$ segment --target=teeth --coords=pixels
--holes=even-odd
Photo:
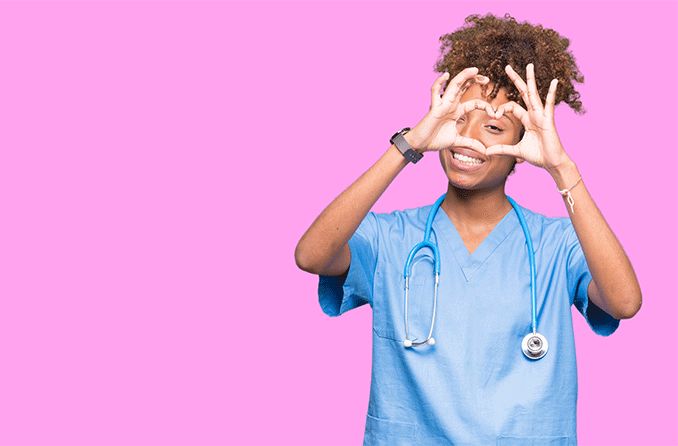
[[[454,154],[453,152],[453,157],[458,160],[467,164],[482,164],[483,162],[482,160],[475,158],[466,156],[455,152]]]

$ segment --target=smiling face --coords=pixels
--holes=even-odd
[[[457,148],[439,150],[441,164],[451,184],[462,189],[477,189],[494,188],[504,183],[514,164],[524,160],[508,155],[494,155],[488,156],[475,152],[468,148],[459,148],[458,152],[462,151],[472,157],[478,157],[484,160],[481,165],[473,164],[465,164],[460,160],[453,159],[453,152]],[[495,119],[488,115],[485,110],[476,109],[461,117],[457,122],[457,131],[460,135],[480,141],[486,147],[497,144],[507,144],[512,145],[519,142],[522,128],[520,121],[510,113],[504,113],[500,119]],[[461,102],[465,102],[475,98],[487,101],[496,109],[503,103],[509,102],[504,88],[499,89],[495,98],[491,99],[483,95],[483,86],[473,83],[461,97]],[[487,93],[493,89],[491,81],[486,88]]]

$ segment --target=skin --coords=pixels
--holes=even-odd
[[[482,112],[486,114],[481,120],[479,110],[470,110],[466,115],[477,114],[463,124],[462,133],[478,139],[485,145],[485,153],[490,163],[487,168],[465,176],[453,169],[443,160],[443,166],[449,179],[450,203],[461,208],[447,211],[456,225],[464,218],[479,218],[468,206],[483,206],[487,216],[492,215],[492,206],[501,206],[506,198],[503,189],[510,161],[495,158],[502,155],[519,157],[533,165],[544,169],[552,176],[559,191],[569,190],[571,202],[563,195],[569,215],[592,275],[587,291],[590,301],[603,310],[618,319],[632,318],[639,310],[642,304],[642,293],[635,273],[628,257],[591,196],[575,163],[565,151],[555,126],[554,111],[557,79],[551,80],[545,103],[539,97],[534,74],[534,63],[526,66],[526,82],[508,65],[504,68],[521,95],[527,109],[512,101],[499,104],[497,99],[493,106],[498,105],[495,110],[487,108]],[[479,124],[489,117],[500,118],[507,112],[517,118],[525,129],[524,137],[516,144],[491,141]],[[463,239],[472,241],[470,246],[483,240],[489,230],[474,240],[472,230],[458,224]],[[511,209],[509,205],[498,216],[506,215]],[[466,239],[461,231],[466,230]]]
[[[548,172],[553,177],[557,192],[569,188],[572,205],[564,195],[564,202],[593,278],[587,290],[590,300],[606,312],[620,319],[633,317],[641,307],[641,290],[631,264],[622,247],[593,200],[576,165],[564,149],[555,126],[554,113],[557,79],[552,79],[544,104],[540,99],[536,87],[533,63],[526,66],[526,83],[508,64],[505,69],[528,109],[509,101],[502,90],[489,104],[483,99],[481,86],[463,87],[472,78],[477,77],[477,66],[465,69],[452,79],[442,95],[439,90],[450,73],[441,74],[431,87],[431,109],[420,122],[403,137],[417,151],[441,151],[441,163],[448,179],[448,202],[442,205],[471,252],[512,208],[504,192],[504,187],[514,156],[518,162],[525,161]],[[379,160],[336,198],[318,217],[302,237],[295,251],[295,260],[301,269],[316,274],[337,276],[346,273],[350,265],[351,253],[347,242],[376,201],[408,163],[393,143]],[[471,147],[489,160],[483,168],[472,174],[459,171],[449,165],[449,147]],[[488,129],[487,125],[497,125],[505,131],[498,134]],[[508,126],[520,122],[525,130],[523,137],[517,141],[522,129]],[[459,103],[458,94],[466,101]]]
[[[441,206],[454,224],[465,243],[469,252],[473,252],[494,227],[513,208],[505,195],[505,184],[514,161],[522,164],[523,158],[503,154],[489,155],[480,170],[473,172],[466,172],[454,167],[451,161],[452,152],[448,150],[439,150],[439,157],[441,165],[448,179],[448,192]],[[498,120],[484,109],[475,109],[462,116],[457,122],[457,131],[459,135],[479,141],[485,147],[502,144],[514,145],[518,143],[522,126],[521,122],[510,113],[504,113]],[[504,88],[499,89],[498,94],[492,99],[483,95],[483,86],[477,83],[470,86],[461,96],[461,102],[480,99],[489,103],[495,110],[509,102]],[[488,83],[486,91],[492,91],[492,83]]]

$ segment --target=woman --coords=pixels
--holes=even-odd
[[[567,49],[569,41],[548,29],[490,15],[466,17],[469,26],[442,37],[444,52],[435,69],[444,72],[433,84],[430,111],[411,130],[403,132],[373,166],[344,191],[317,218],[299,241],[295,254],[299,268],[319,275],[319,301],[324,312],[333,317],[369,302],[373,312],[373,368],[364,444],[505,444],[576,444],[577,369],[570,306],[574,304],[595,332],[606,337],[616,330],[621,319],[633,317],[641,306],[641,290],[629,260],[595,204],[575,164],[562,145],[554,125],[554,104],[564,101],[579,113],[582,107],[571,81],[584,81]],[[412,276],[408,277],[408,326],[406,331],[403,269],[412,247],[423,240],[427,219],[434,205],[383,213],[370,212],[372,206],[402,169],[425,152],[438,151],[448,187],[432,219],[430,240],[438,246],[440,261],[439,299],[434,303],[435,285],[430,251],[422,248],[413,258]],[[546,170],[553,177],[555,193],[560,192],[569,217],[550,218],[510,202],[504,191],[506,180],[517,164],[525,162]],[[526,237],[518,210],[530,235],[536,270],[536,309],[531,310],[531,272]],[[534,320],[549,345],[537,345],[538,354],[531,357],[522,342],[532,334]],[[449,72],[457,73],[445,87]],[[434,308],[436,325],[430,329]]]

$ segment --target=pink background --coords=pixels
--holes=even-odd
[[[127,2],[0,3],[0,208],[0,445],[166,445],[361,444],[369,393],[371,358],[371,312],[366,305],[333,320],[322,313],[317,301],[317,277],[298,270],[293,259],[296,243],[315,217],[389,147],[388,138],[396,129],[416,123],[428,109],[440,36],[459,27],[468,14],[492,11],[550,27],[567,36],[586,83],[578,87],[588,113],[578,117],[563,103],[556,108],[556,122],[565,148],[577,164],[591,194],[632,261],[643,291],[643,309],[608,338],[595,335],[577,312],[575,321],[579,374],[579,442],[583,445],[678,445],[677,266],[677,8],[675,3],[628,2],[472,3],[246,3]],[[429,154],[418,165],[406,167],[372,209],[381,212],[433,203],[447,184],[436,154]],[[549,216],[568,215],[549,174],[525,162],[508,181],[507,192],[524,206]]]

